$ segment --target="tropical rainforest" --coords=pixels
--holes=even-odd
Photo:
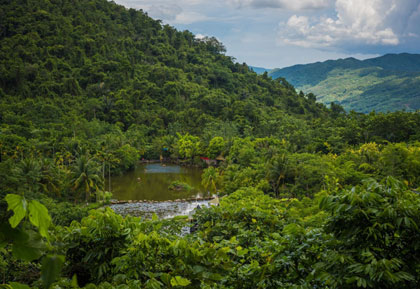
[[[328,107],[316,101],[316,94],[299,92],[284,78],[273,80],[266,74],[258,75],[245,64],[225,55],[225,47],[214,37],[199,39],[189,31],[180,31],[151,18],[144,11],[125,8],[107,0],[0,0],[0,275],[2,288],[355,288],[420,288],[420,114],[416,112],[393,112],[347,113],[341,105],[333,103]],[[188,234],[182,233],[184,228],[193,225],[187,217],[180,216],[170,219],[144,219],[116,214],[106,204],[112,195],[106,188],[106,179],[133,169],[141,159],[159,159],[160,155],[187,165],[205,165],[199,157],[222,157],[226,160],[217,166],[205,167],[202,178],[205,188],[222,196],[220,206],[198,209],[193,217],[195,230]]]
[[[319,101],[326,104],[333,102],[340,104],[348,111],[353,110],[360,112],[368,113],[373,110],[384,112],[402,110],[415,111],[420,109],[420,54],[415,54],[403,53],[399,54],[390,54],[361,61],[354,58],[331,60],[303,65],[297,65],[280,69],[269,70],[268,75],[274,78],[284,77],[293,85],[307,93],[314,93]],[[255,72],[265,72],[260,69]]]

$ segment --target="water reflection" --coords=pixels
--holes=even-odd
[[[148,165],[144,166],[144,171],[148,174],[155,173],[159,173],[163,174],[166,173],[170,173],[181,174],[181,167],[179,166],[174,165],[158,164],[146,164]],[[187,173],[188,173],[188,171],[184,171]]]

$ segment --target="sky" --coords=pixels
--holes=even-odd
[[[149,15],[181,30],[188,30],[200,37],[212,35],[224,44],[227,50],[226,55],[232,56],[240,63],[245,62],[249,65],[268,68],[280,68],[297,64],[302,64],[333,59],[352,57],[363,59],[374,57],[388,53],[420,53],[420,0],[210,0],[113,0],[117,3],[130,8],[141,9]]]

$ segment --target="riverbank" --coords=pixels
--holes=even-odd
[[[163,165],[178,165],[183,167],[200,168],[205,168],[209,166],[206,162],[201,159],[193,160],[178,159],[168,158],[164,158],[161,160],[157,159],[151,160],[143,159],[139,161],[139,164],[152,164],[159,163]]]

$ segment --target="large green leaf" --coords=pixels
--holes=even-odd
[[[21,242],[19,243],[26,242],[29,238],[29,236],[25,231],[18,228],[12,228],[10,224],[6,222],[0,225],[0,248],[1,248],[10,243]]]
[[[41,237],[37,232],[29,231],[21,231],[19,237],[13,240],[12,252],[14,257],[21,260],[27,261],[31,261],[40,258],[45,251],[46,247]]]
[[[161,279],[163,283],[169,287],[171,279],[171,275],[167,273],[161,273],[160,279]]]
[[[172,278],[170,282],[172,286],[180,286],[185,287],[192,283],[187,279],[180,276],[176,276]]]
[[[32,244],[26,243],[28,244],[13,244],[12,249],[13,256],[18,259],[25,261],[32,261],[37,259],[41,257],[42,256],[43,250],[39,249],[37,244]]]
[[[12,210],[15,214],[13,216],[9,218],[9,222],[12,227],[13,228],[18,227],[17,226],[25,216],[26,214],[27,208],[27,204],[26,199],[22,196],[14,194],[7,194],[5,198],[8,204],[8,210]]]
[[[10,287],[13,289],[29,289],[31,288],[27,285],[15,282],[10,282]]]
[[[43,260],[42,264],[41,277],[42,280],[44,285],[46,289],[50,288],[51,284],[59,277],[65,258],[61,255],[47,255]]]
[[[35,226],[39,228],[39,231],[42,236],[48,238],[48,229],[51,224],[51,218],[48,213],[48,209],[43,205],[37,201],[36,200],[32,200],[29,204],[29,219],[31,223]]]

